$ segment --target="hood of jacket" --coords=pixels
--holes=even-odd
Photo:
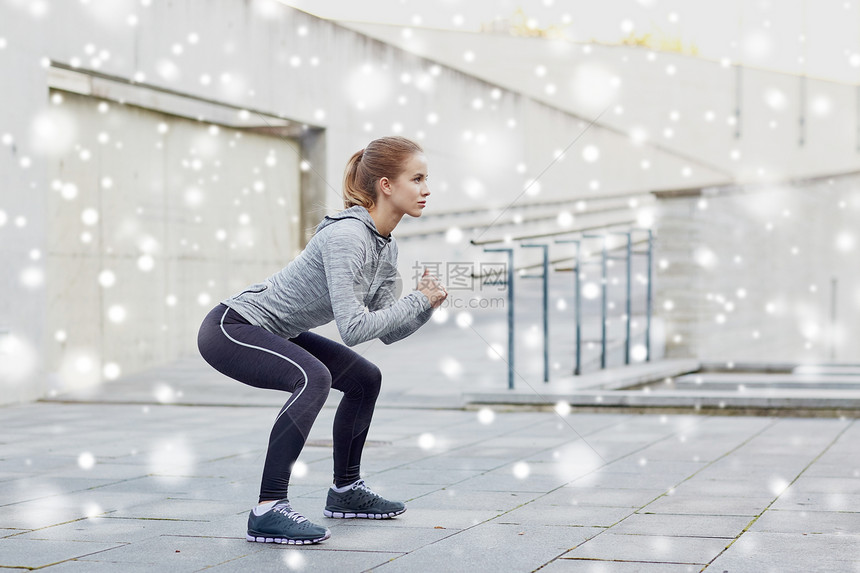
[[[333,215],[326,215],[316,228],[317,233],[324,228],[337,222],[346,219],[356,219],[364,223],[371,232],[376,241],[377,249],[381,249],[384,245],[389,243],[392,239],[391,234],[387,237],[381,235],[378,231],[374,221],[366,208],[360,205],[356,205],[351,207]]]

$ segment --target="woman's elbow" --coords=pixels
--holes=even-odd
[[[352,327],[347,327],[339,330],[343,343],[349,347],[353,347],[367,340],[363,337],[362,337],[356,328]]]
[[[352,334],[340,334],[344,344],[349,347],[353,347],[359,344],[364,341],[359,337]]]

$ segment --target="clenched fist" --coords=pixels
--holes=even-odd
[[[437,308],[447,297],[448,293],[437,277],[430,274],[426,267],[423,274],[419,281],[417,289],[428,297],[433,308]]]

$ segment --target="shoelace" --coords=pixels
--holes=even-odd
[[[289,505],[284,504],[282,505],[276,505],[273,509],[273,511],[276,511],[284,515],[289,519],[293,520],[297,523],[301,523],[308,520],[302,515],[298,512],[293,510]]]
[[[364,491],[373,496],[380,497],[376,493],[369,488],[363,480],[359,480],[354,485],[353,489],[360,489]]]

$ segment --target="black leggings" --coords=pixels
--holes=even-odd
[[[360,478],[360,460],[381,384],[380,369],[346,346],[310,332],[287,339],[251,324],[239,313],[220,303],[204,319],[198,334],[198,348],[204,359],[219,372],[254,387],[287,391],[293,394],[280,411],[271,432],[260,491],[260,501],[286,499],[291,469],[302,449],[312,426],[332,387],[344,393],[335,416],[333,428],[333,462],[335,485],[344,486]]]

